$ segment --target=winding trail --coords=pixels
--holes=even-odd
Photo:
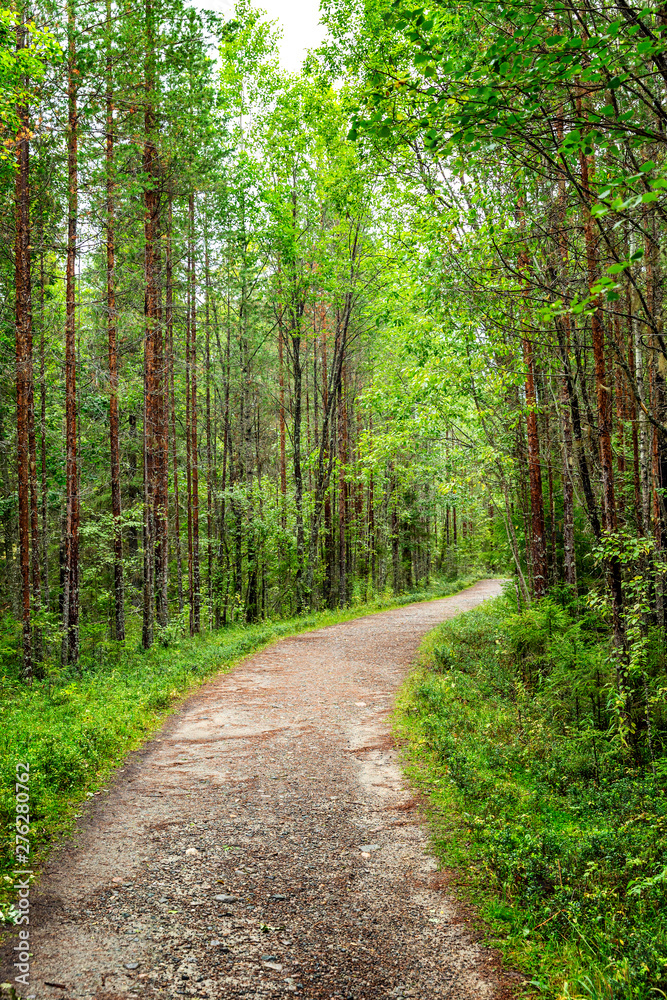
[[[41,1000],[93,997],[104,1000],[128,997],[275,998],[291,993],[308,998],[498,1000],[503,990],[493,955],[475,943],[442,886],[417,806],[401,774],[389,731],[391,703],[427,630],[499,593],[501,583],[488,579],[455,596],[377,614],[279,641],[199,689],[144,748],[133,754],[108,791],[92,799],[73,840],[54,856],[42,879],[32,912],[31,994]],[[9,945],[3,952],[4,979],[13,981]]]

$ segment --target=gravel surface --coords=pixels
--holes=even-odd
[[[275,998],[290,994],[310,998],[373,1000],[380,998],[499,998],[504,992],[495,956],[476,943],[442,884],[414,798],[401,775],[389,731],[391,704],[425,633],[440,622],[500,593],[500,583],[488,579],[453,597],[373,615],[278,642],[200,688],[168,721],[152,741],[133,755],[106,791],[92,799],[75,837],[53,857],[34,895],[31,924],[31,987],[28,994],[44,1000],[91,997],[106,1000],[128,997]],[[13,982],[11,940],[3,950],[3,978]]]

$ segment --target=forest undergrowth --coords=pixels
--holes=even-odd
[[[107,643],[100,657],[91,649],[78,670],[75,666],[34,682],[29,688],[22,682],[19,658],[6,657],[0,684],[0,712],[4,721],[0,737],[0,822],[5,833],[0,848],[0,920],[12,924],[16,914],[13,907],[14,827],[16,764],[30,763],[31,839],[34,848],[33,867],[38,872],[51,846],[69,832],[81,814],[82,804],[109,781],[115,769],[160,726],[166,715],[201,683],[216,673],[229,671],[240,659],[277,639],[414,602],[454,594],[487,574],[477,572],[453,581],[435,578],[419,588],[395,596],[389,589],[366,603],[360,601],[344,609],[326,610],[287,619],[251,624],[241,624],[191,637],[174,626],[165,642],[146,651],[125,644]]]
[[[402,692],[397,713],[397,730],[404,739],[408,774],[426,794],[436,853],[464,898],[476,906],[492,944],[500,948],[507,964],[525,973],[525,992],[556,998],[645,998],[665,995],[667,982],[667,727],[659,683],[665,659],[664,632],[653,631],[646,678],[651,727],[640,726],[623,741],[614,718],[614,681],[609,626],[599,611],[561,592],[518,612],[514,595],[506,595],[439,627],[424,641],[417,669]]]

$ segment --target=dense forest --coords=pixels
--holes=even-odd
[[[4,139],[3,198],[2,591],[6,612],[22,623],[23,675],[43,675],[45,663],[75,664],[103,640],[138,639],[147,649],[170,629],[206,630],[326,606],[337,607],[389,585],[398,590],[424,579],[456,543],[476,531],[481,516],[476,500],[443,497],[434,472],[457,443],[437,426],[412,426],[410,406],[402,396],[400,357],[381,335],[387,323],[407,322],[400,299],[410,263],[400,254],[406,194],[347,137],[353,97],[315,78],[280,75],[271,30],[244,4],[229,22],[175,4],[130,11],[114,6],[71,7],[60,26],[51,11],[5,12],[4,41],[17,40],[7,77],[16,93]]]
[[[25,679],[130,637],[148,648],[171,630],[199,631],[348,603],[389,586],[397,592],[442,570],[454,574],[459,556],[514,571],[520,604],[558,587],[587,590],[607,607],[613,632],[617,725],[651,739],[652,693],[646,666],[651,629],[665,624],[667,425],[662,295],[664,14],[661,7],[543,4],[328,7],[329,39],[295,77],[279,71],[270,25],[244,3],[229,21],[179,5],[149,3],[139,11],[108,5],[7,9],[3,16],[3,376],[0,396],[3,536],[1,576],[8,646],[18,619]]]
[[[427,6],[408,0],[324,0],[327,39],[295,75],[279,69],[274,28],[245,0],[227,17],[166,0],[131,7],[116,1],[17,2],[0,10],[1,150],[0,584],[3,670],[15,689],[91,670],[119,651],[154,650],[183,635],[213,636],[225,629],[356,604],[478,571],[509,577],[513,619],[497,642],[512,664],[511,703],[540,694],[535,716],[576,742],[588,786],[600,789],[604,774],[653,782],[654,808],[664,824],[667,579],[667,344],[663,318],[667,219],[667,4],[593,0],[444,0]],[[603,990],[603,996],[648,995],[667,986],[657,944]],[[662,892],[667,873],[663,834],[635,897]],[[441,654],[441,670],[459,654]]]

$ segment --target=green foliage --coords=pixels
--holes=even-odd
[[[461,869],[466,890],[476,901],[493,937],[509,961],[527,970],[537,991],[552,997],[649,998],[667,988],[667,768],[657,767],[654,777],[646,739],[639,739],[632,756],[618,739],[607,697],[615,682],[605,622],[597,611],[546,599],[519,613],[509,595],[436,629],[425,645],[423,662],[401,696],[398,731],[408,738],[409,773],[429,792],[435,843],[443,862]],[[664,762],[667,724],[657,711],[654,720],[655,753]],[[647,654],[647,670],[655,670],[659,648],[654,641]]]

